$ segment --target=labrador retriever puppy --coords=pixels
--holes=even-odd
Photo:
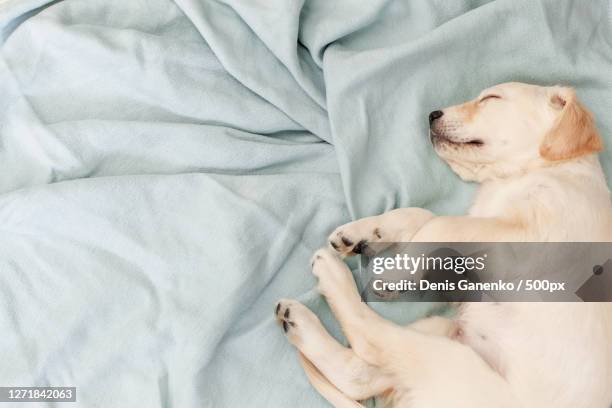
[[[351,346],[346,348],[329,335],[313,312],[295,300],[281,300],[274,311],[290,342],[299,349],[299,356],[310,382],[334,407],[361,407],[357,401],[378,396],[385,406],[421,408],[469,407],[608,408],[612,405],[612,303],[465,303],[458,306],[455,318],[429,317],[404,328],[382,318],[362,302],[350,271],[340,258],[362,252],[372,242],[550,241],[612,241],[612,205],[609,190],[596,154],[603,146],[591,115],[578,100],[573,89],[565,87],[542,87],[518,83],[506,83],[487,89],[474,100],[429,114],[431,141],[436,152],[463,179],[481,184],[474,202],[467,216],[437,216],[422,208],[399,209],[343,225],[330,235],[330,248],[320,250],[313,256],[312,271],[319,280],[318,289],[328,302]]]

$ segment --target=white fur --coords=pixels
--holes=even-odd
[[[278,304],[277,317],[285,325],[289,341],[300,350],[307,375],[316,389],[336,407],[359,407],[355,401],[378,395],[390,406],[419,408],[478,407],[504,407],[609,408],[612,404],[612,303],[467,303],[459,305],[456,319],[433,317],[402,327],[385,320],[362,303],[349,270],[339,257],[353,254],[358,243],[401,241],[441,242],[466,241],[612,241],[612,205],[608,188],[595,153],[600,143],[590,116],[578,103],[571,89],[559,87],[548,88],[512,83],[485,90],[475,101],[445,109],[443,116],[431,124],[432,140],[436,151],[462,178],[482,183],[468,216],[437,216],[423,209],[405,208],[356,221],[340,227],[329,237],[333,248],[318,251],[313,258],[313,272],[319,279],[319,290],[324,295],[352,347],[343,347],[328,334],[312,312],[295,301],[283,300]],[[561,129],[565,135],[549,134],[561,124],[577,129]],[[580,135],[579,142],[566,137],[568,130]],[[551,143],[556,154],[542,147]]]

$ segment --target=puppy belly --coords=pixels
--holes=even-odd
[[[501,349],[505,328],[504,319],[508,320],[508,314],[512,313],[508,308],[508,304],[488,303],[465,303],[460,306],[458,310],[457,323],[457,330],[454,336],[456,340],[469,346],[486,361],[489,366],[503,376],[505,375],[505,363],[503,354]]]
[[[509,383],[523,401],[529,402],[529,407],[607,407],[610,403],[609,373],[607,359],[610,352],[610,335],[606,328],[605,320],[602,315],[602,305],[583,303],[472,303],[461,305],[458,310],[458,327],[457,340],[469,346]]]

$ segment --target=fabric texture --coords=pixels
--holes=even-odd
[[[308,259],[337,225],[400,206],[422,206],[442,214],[464,213],[475,188],[460,181],[432,151],[427,134],[427,113],[473,97],[484,87],[507,81],[572,85],[595,115],[608,147],[601,157],[607,174],[612,175],[612,40],[608,1],[509,0],[485,1],[455,0],[356,1],[346,0],[121,0],[87,1],[9,0],[0,4],[2,35],[0,77],[0,384],[4,386],[77,386],[78,407],[325,407],[327,403],[309,386],[296,357],[273,318],[273,308],[279,297],[299,298],[319,314],[335,336],[342,337],[324,301],[315,292]],[[406,323],[433,310],[433,304],[376,304],[381,314]]]

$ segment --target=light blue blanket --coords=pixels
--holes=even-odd
[[[484,87],[509,80],[573,85],[597,117],[599,128],[612,146],[612,37],[608,1],[486,1],[216,0],[8,0],[0,5],[2,39],[0,71],[0,386],[76,385],[79,407],[321,407],[327,404],[308,385],[293,351],[272,319],[276,299],[296,296],[318,312],[334,334],[340,333],[316,291],[307,260],[334,227],[356,217],[375,214],[399,206],[424,206],[440,213],[461,213],[467,206],[474,187],[462,184],[432,152],[427,134],[427,112],[473,97]],[[409,321],[429,311],[432,305],[395,304],[377,308],[398,321]],[[611,148],[602,156],[607,173],[612,174]]]

